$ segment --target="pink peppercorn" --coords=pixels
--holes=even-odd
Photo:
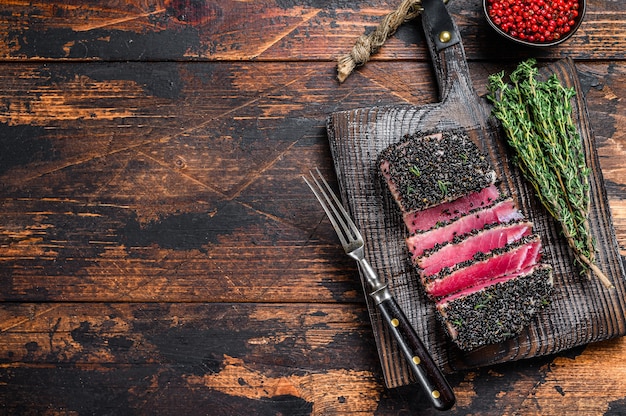
[[[579,0],[487,0],[487,13],[492,22],[503,31],[513,37],[523,40],[540,43],[555,41],[565,36],[575,24],[575,20],[578,15]]]

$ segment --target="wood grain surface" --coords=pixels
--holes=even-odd
[[[0,1],[0,415],[173,414],[242,415],[435,414],[414,385],[387,389],[355,264],[344,256],[334,232],[300,176],[316,165],[338,187],[325,128],[327,116],[333,112],[377,105],[424,105],[438,101],[438,92],[419,19],[402,26],[375,58],[340,85],[335,78],[335,59],[398,4],[391,1],[338,2],[318,0],[204,1],[71,1],[59,2]],[[581,30],[567,44],[545,51],[516,48],[495,37],[482,18],[478,0],[450,0],[449,8],[463,36],[471,80],[479,94],[484,94],[487,76],[532,55],[545,64],[568,56],[574,60],[587,104],[621,258],[626,254],[626,186],[625,153],[626,40],[621,29],[626,22],[626,3],[591,0]],[[449,377],[458,399],[450,414],[562,415],[614,415],[626,413],[626,344],[622,337],[538,358],[459,372]]]

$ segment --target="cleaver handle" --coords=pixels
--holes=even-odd
[[[455,403],[456,399],[453,391],[442,372],[441,372],[428,351],[401,309],[393,297],[389,295],[384,297],[377,305],[386,323],[390,329],[407,362],[434,408],[441,410],[449,410]]]
[[[473,87],[465,54],[458,27],[453,20],[446,6],[442,0],[422,0],[422,24],[432,60],[439,89],[439,98],[445,105],[450,99],[458,101],[461,97],[465,97],[464,103],[473,103],[478,97]],[[453,102],[456,106],[459,102]]]

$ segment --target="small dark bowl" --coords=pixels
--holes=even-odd
[[[582,23],[586,9],[586,0],[578,0],[579,7],[577,11],[579,15],[574,19],[574,25],[570,26],[570,31],[558,39],[544,42],[536,41],[533,42],[515,37],[508,33],[502,30],[499,26],[494,23],[488,13],[488,0],[483,0],[483,11],[486,19],[490,26],[501,36],[511,41],[522,45],[540,48],[554,46],[564,42],[574,35]]]

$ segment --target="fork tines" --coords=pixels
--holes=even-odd
[[[312,182],[303,176],[304,180],[311,189],[322,206],[335,230],[344,249],[348,250],[348,246],[355,243],[363,244],[362,238],[356,226],[327,182],[322,175],[317,166],[314,171],[310,171]]]

